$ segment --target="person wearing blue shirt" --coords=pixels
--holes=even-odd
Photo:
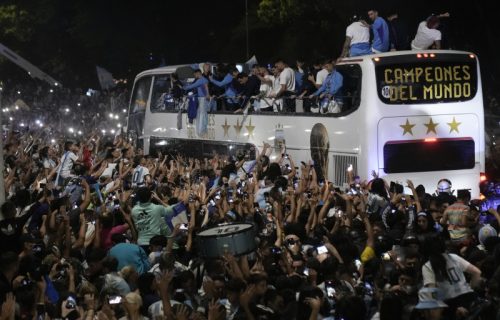
[[[320,96],[321,101],[321,105],[323,109],[328,108],[331,103],[337,104],[341,101],[340,92],[343,85],[343,76],[338,72],[334,69],[335,63],[333,60],[328,60],[324,65],[328,73],[327,77],[319,89],[308,97],[312,98]],[[337,106],[335,112],[340,112],[340,107]],[[324,109],[323,112],[327,112]]]
[[[191,90],[196,89],[198,101],[198,105],[196,119],[196,131],[197,135],[201,137],[206,135],[208,131],[207,129],[208,123],[207,97],[209,96],[208,91],[208,81],[202,74],[201,69],[195,69],[194,72],[195,80],[192,84],[184,86],[184,90],[188,91]]]
[[[133,266],[138,273],[140,275],[148,271],[150,267],[148,256],[144,250],[139,245],[131,243],[127,243],[124,235],[120,234],[113,234],[111,238],[114,245],[109,252],[109,256],[116,258],[118,262],[118,270],[120,270],[124,267],[129,266]]]
[[[373,33],[372,50],[374,53],[378,53],[385,52],[389,51],[389,47],[390,43],[389,38],[389,29],[388,25],[384,19],[378,16],[378,11],[374,9],[368,11],[368,16],[373,22],[371,28]]]
[[[219,87],[225,89],[226,104],[228,109],[232,111],[237,110],[240,106],[236,97],[238,94],[237,90],[235,86],[235,82],[239,73],[239,71],[236,67],[232,66],[227,66],[227,73],[221,81],[218,81],[212,77],[210,78],[210,82]],[[226,70],[219,70],[219,72],[224,73]]]
[[[297,69],[295,71],[295,79],[296,83],[295,88],[297,93],[300,94],[302,91],[303,82],[304,70],[303,71],[304,64],[303,59],[297,59],[296,64]]]

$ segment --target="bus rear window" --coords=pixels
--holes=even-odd
[[[376,73],[378,97],[386,104],[416,104],[465,101],[472,99],[477,93],[477,76],[476,59],[474,55],[462,54],[449,54],[431,53],[420,54],[415,53],[410,55],[382,57],[378,60],[374,60]]]
[[[387,142],[384,146],[384,169],[385,173],[419,172],[448,170],[471,169],[475,166],[475,146],[474,142],[471,138],[451,139],[440,139],[430,138],[432,139],[407,141]]]

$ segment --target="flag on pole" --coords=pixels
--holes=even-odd
[[[116,84],[111,73],[105,69],[98,66],[96,66],[97,74],[100,85],[103,90],[107,90],[115,87],[117,85]]]
[[[245,64],[247,65],[249,69],[252,68],[253,65],[258,64],[258,62],[255,55],[253,55]]]

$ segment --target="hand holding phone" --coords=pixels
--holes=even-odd
[[[109,304],[111,305],[120,304],[122,301],[122,297],[120,296],[109,296],[108,301]]]
[[[325,245],[324,245],[317,247],[317,250],[318,254],[324,254],[328,253],[328,250]]]

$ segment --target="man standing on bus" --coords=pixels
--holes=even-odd
[[[320,105],[323,113],[329,112],[333,113],[337,113],[341,111],[339,104],[338,105],[340,89],[341,89],[343,85],[343,77],[340,73],[335,70],[335,62],[332,60],[327,60],[324,64],[328,71],[327,77],[320,88],[309,97],[312,98],[319,96],[322,100]]]
[[[342,58],[350,56],[351,57],[359,56],[369,54],[371,53],[370,42],[370,37],[369,28],[364,24],[360,20],[359,15],[354,15],[350,20],[351,24],[347,27],[346,32],[346,36],[341,56]]]
[[[272,95],[273,98],[283,98],[283,102],[284,108],[286,112],[295,112],[295,100],[290,97],[295,94],[295,74],[292,68],[291,68],[285,63],[283,59],[278,59],[275,63],[275,67],[279,73],[278,80],[279,78],[279,91]]]
[[[235,82],[239,73],[239,71],[234,65],[230,65],[226,67],[227,73],[221,81],[218,81],[212,77],[210,77],[210,82],[214,84],[218,87],[225,89],[226,104],[229,111],[235,111],[240,107],[238,103],[237,97],[237,91],[235,87]],[[219,70],[222,74],[226,70]]]
[[[202,74],[201,69],[195,69],[194,72],[195,80],[192,84],[184,86],[184,90],[188,91],[196,88],[197,92],[198,105],[196,119],[197,117],[196,127],[196,131],[198,136],[202,136],[207,133],[208,119],[207,108],[208,86],[208,81]]]
[[[380,53],[389,51],[389,30],[388,26],[386,22],[383,18],[378,16],[378,10],[372,9],[367,12],[369,17],[374,23],[370,26],[373,32],[372,53]],[[370,25],[365,23],[367,27]]]

